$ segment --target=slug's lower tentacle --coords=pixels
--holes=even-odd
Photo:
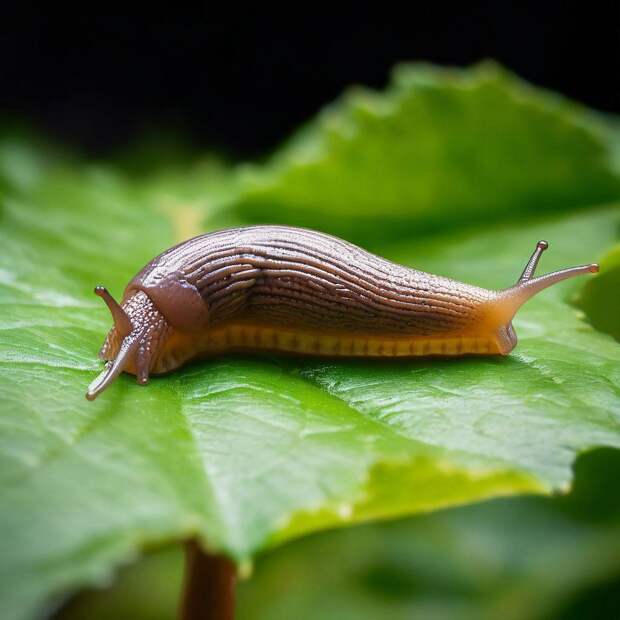
[[[108,361],[102,373],[89,385],[86,397],[89,400],[94,400],[100,392],[104,390],[123,370],[128,360],[138,347],[143,332],[137,333],[133,332],[124,339],[121,345],[120,350],[114,361]]]
[[[149,376],[150,362],[150,355],[141,347],[138,352],[136,359],[136,375],[138,383],[144,385],[148,383]]]
[[[86,395],[87,399],[92,400],[102,391],[124,370],[135,373],[139,383],[143,384],[147,383],[155,361],[159,353],[159,348],[169,329],[168,323],[157,309],[150,298],[143,292],[137,292],[119,306],[119,312],[126,316],[132,328],[131,333],[124,338],[117,324],[110,332],[99,355],[108,362],[102,372],[91,384]]]
[[[159,320],[149,324],[145,331],[145,335],[141,338],[140,345],[137,351],[135,361],[135,370],[138,383],[144,385],[148,382],[150,373],[155,355],[158,351],[158,344],[163,331],[165,333],[165,326]]]

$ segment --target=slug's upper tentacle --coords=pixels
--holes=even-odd
[[[599,270],[599,265],[595,263],[563,269],[528,280],[519,286],[508,289],[509,297],[513,300],[518,303],[517,308],[539,292],[559,282],[573,277],[590,273],[597,273]]]
[[[535,249],[516,284],[519,285],[531,279],[534,275],[542,254],[548,247],[548,243],[544,240],[540,240],[537,244]]]
[[[599,265],[595,263],[567,268],[536,277],[532,277],[542,254],[548,247],[547,241],[539,241],[534,252],[531,257],[516,285],[498,293],[497,298],[493,303],[502,323],[508,323],[521,306],[539,292],[559,282],[573,277],[590,273],[598,273]]]

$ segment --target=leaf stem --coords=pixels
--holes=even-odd
[[[198,542],[192,540],[185,543],[185,572],[184,583],[179,613],[179,620],[234,620],[235,587],[236,573],[233,563],[224,556],[205,553],[201,548]]]

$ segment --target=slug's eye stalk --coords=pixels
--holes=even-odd
[[[599,265],[595,263],[562,269],[539,277],[533,277],[541,255],[548,247],[547,241],[539,241],[520,278],[514,286],[499,293],[499,299],[509,322],[518,309],[527,301],[536,294],[554,284],[573,277],[589,273],[595,273],[599,271]]]
[[[110,310],[115,326],[119,333],[123,338],[129,335],[132,330],[132,325],[129,318],[121,306],[115,300],[104,286],[100,285],[94,288],[94,293],[98,296],[102,298]]]
[[[524,269],[516,285],[520,285],[530,280],[534,275],[543,252],[548,249],[548,243],[544,240],[540,240],[537,244],[535,249]]]

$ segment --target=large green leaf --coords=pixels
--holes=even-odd
[[[301,620],[319,618],[323,620],[397,620],[421,617],[430,620],[553,620],[613,617],[620,601],[620,495],[608,493],[620,474],[620,451],[598,450],[578,459],[574,491],[567,497],[500,499],[388,523],[361,526],[342,531],[317,534],[281,547],[260,558],[252,579],[240,584],[238,616],[240,620]],[[141,562],[123,571],[117,582],[102,590],[87,592],[73,601],[55,620],[108,620],[125,616],[137,620],[169,620],[174,614],[184,559],[180,550],[167,548],[152,553]]]
[[[243,218],[253,221],[273,220],[320,228],[374,245],[380,238],[459,226],[583,206],[616,198],[619,190],[618,179],[610,170],[615,151],[607,145],[620,135],[610,129],[604,135],[599,121],[591,114],[556,95],[536,91],[492,63],[486,63],[467,71],[438,69],[422,65],[404,65],[396,69],[390,89],[384,95],[360,88],[353,89],[342,101],[324,110],[317,120],[303,130],[263,168],[248,168],[244,177],[244,192],[236,208]]]
[[[110,323],[107,311],[90,292],[101,281],[119,295],[124,284],[152,256],[196,229],[245,215],[249,221],[269,217],[259,204],[251,217],[246,193],[236,198],[236,180],[211,161],[189,170],[131,177],[109,166],[70,165],[10,141],[0,151],[1,201],[0,312],[0,506],[0,606],[7,618],[27,618],[56,596],[109,578],[112,570],[155,542],[198,536],[208,548],[223,551],[243,565],[259,550],[313,530],[379,517],[386,518],[499,495],[568,489],[574,455],[596,445],[620,446],[620,346],[582,321],[566,300],[576,286],[568,283],[546,292],[524,309],[515,324],[523,342],[510,358],[399,362],[298,361],[264,356],[231,356],[197,364],[141,387],[126,376],[92,404],[83,399],[85,387],[100,367],[95,354]],[[549,158],[526,157],[519,162],[522,187],[530,177],[534,189],[515,200],[514,173],[499,166],[497,150],[476,149],[481,185],[493,179],[494,212],[471,210],[471,227],[410,236],[384,228],[372,242],[383,254],[410,265],[486,286],[507,286],[515,280],[536,239],[546,237],[552,243],[545,269],[591,260],[616,241],[620,211],[598,203],[620,195],[598,134],[573,107],[544,100],[519,110],[520,123],[502,139],[533,141]],[[448,105],[434,131],[440,141],[477,118],[492,117],[501,101],[520,98],[493,81],[493,97],[467,100],[474,113],[464,116]],[[401,204],[397,219],[411,219],[408,229],[452,215],[444,200],[421,209],[409,201],[409,180],[403,175],[393,183],[393,205]],[[381,150],[385,157],[365,172],[379,183],[409,135],[396,131],[389,140],[369,133],[358,146],[359,152]],[[452,78],[435,78],[425,70],[418,76],[434,83],[437,94],[453,92]],[[452,196],[459,196],[459,180],[442,175],[442,186]],[[534,137],[520,135],[529,118],[538,127]],[[422,122],[405,106],[396,116]],[[469,187],[462,187],[463,205],[473,205]],[[342,222],[355,229],[353,214],[342,211]],[[345,196],[354,180],[342,171]],[[567,207],[584,206],[583,210],[569,214]],[[548,177],[553,191],[541,190]],[[377,201],[377,215],[387,207]]]
[[[620,244],[606,254],[601,261],[601,271],[599,275],[586,283],[575,300],[576,304],[583,309],[591,323],[598,329],[614,336],[620,342]]]

